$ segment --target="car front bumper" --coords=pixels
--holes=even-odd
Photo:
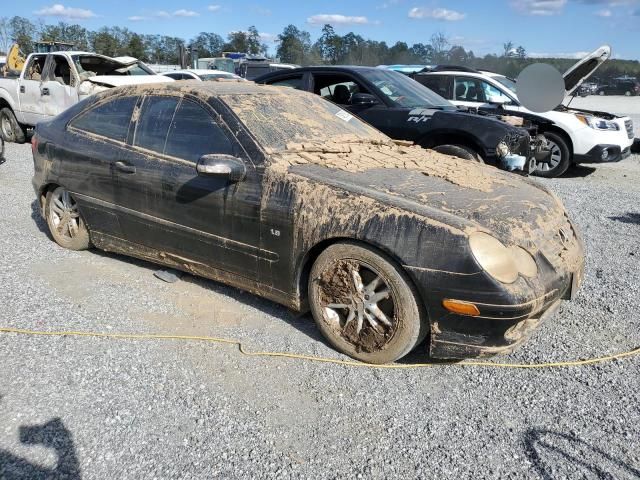
[[[534,255],[539,273],[533,278],[520,277],[512,284],[502,284],[481,270],[474,273],[459,273],[408,266],[404,266],[420,293],[430,324],[429,352],[432,358],[457,359],[491,356],[512,351],[523,342],[541,323],[550,318],[564,300],[573,299],[581,286],[584,276],[584,247],[578,232],[570,239],[565,236],[565,243],[540,242],[541,248]],[[477,309],[476,315],[465,315],[451,312],[443,306],[444,299],[473,304]]]
[[[573,158],[573,162],[577,164],[588,163],[611,163],[620,161],[628,157],[631,153],[631,147],[622,148],[618,145],[596,145],[585,154],[574,154]]]

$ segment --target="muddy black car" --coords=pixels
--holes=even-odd
[[[33,185],[52,236],[62,247],[73,249],[97,248],[145,259],[233,285],[301,311],[309,308],[325,337],[339,350],[363,361],[380,363],[396,360],[428,338],[426,349],[436,358],[461,358],[509,351],[577,289],[582,277],[583,256],[581,243],[559,200],[534,182],[489,167],[392,140],[335,105],[309,93],[247,83],[190,83],[118,88],[93,96],[36,128],[33,143],[35,169]]]
[[[255,82],[277,86],[286,86],[315,93],[356,115],[392,138],[411,141],[423,147],[471,160],[479,160],[499,166],[505,158],[515,154],[522,157],[523,165],[534,158],[536,152],[546,147],[546,143],[538,145],[527,130],[513,126],[496,118],[462,111],[433,91],[397,72],[379,68],[351,66],[318,66],[271,73],[257,78]],[[549,155],[538,154],[540,161]],[[531,169],[535,166],[531,161]]]

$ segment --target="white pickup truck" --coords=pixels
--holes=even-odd
[[[96,54],[78,51],[61,51],[49,53],[33,53],[28,56],[19,77],[0,76],[0,134],[5,141],[21,143],[25,141],[26,129],[41,121],[51,118],[86,97],[102,90],[122,85],[170,82],[174,80],[165,76],[158,75],[143,63],[132,57],[124,57],[112,58]]]

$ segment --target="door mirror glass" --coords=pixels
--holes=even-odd
[[[209,154],[201,156],[197,163],[197,171],[199,175],[208,176],[224,177],[233,182],[238,182],[244,179],[246,173],[246,169],[243,161],[236,157],[224,154]]]
[[[378,104],[378,100],[374,95],[366,93],[354,93],[351,97],[351,106],[372,106]]]

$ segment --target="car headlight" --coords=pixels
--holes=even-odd
[[[469,236],[469,242],[472,253],[477,262],[487,273],[500,282],[509,284],[517,280],[519,273],[513,254],[507,247],[498,240],[490,235],[483,232],[475,232]]]
[[[534,277],[537,275],[538,271],[537,265],[534,258],[528,251],[521,247],[517,246],[512,246],[510,249],[517,268],[519,273],[527,277]]]
[[[575,116],[578,120],[591,128],[596,130],[611,131],[617,131],[621,129],[618,124],[612,121],[607,120],[589,115],[575,114]]]
[[[510,154],[510,149],[508,145],[503,141],[499,142],[496,148],[496,154],[499,158],[503,158]]]

